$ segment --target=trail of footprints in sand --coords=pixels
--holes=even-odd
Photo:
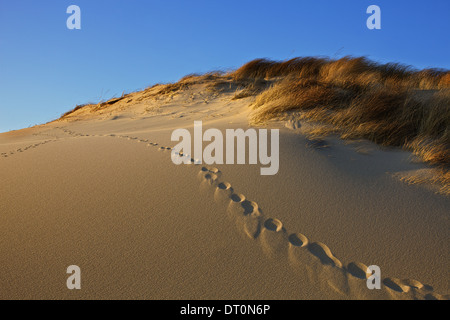
[[[226,214],[243,236],[258,242],[267,256],[276,259],[286,259],[296,273],[306,274],[311,283],[318,286],[323,290],[332,290],[344,298],[361,299],[381,298],[390,299],[413,299],[448,300],[449,296],[436,293],[431,286],[412,279],[382,278],[382,290],[368,290],[366,283],[368,278],[367,265],[360,262],[352,262],[345,265],[334,255],[326,244],[319,242],[312,242],[302,233],[290,233],[279,219],[272,217],[266,217],[256,202],[247,199],[245,195],[236,192],[232,185],[224,180],[221,172],[218,168],[210,166],[202,166],[197,176],[201,182],[200,188],[204,191],[210,193],[216,202],[226,208]],[[173,156],[186,158],[188,163],[200,166],[200,161],[180,152],[171,152],[173,148],[166,146],[161,146],[156,142],[125,135],[108,134],[100,135],[81,134],[64,128],[58,128],[70,135],[77,137],[108,137],[125,139],[145,144],[149,147],[154,147],[160,151],[170,151]]]
[[[259,241],[264,252],[270,257],[277,259],[287,259],[296,272],[306,274],[312,283],[320,286],[322,290],[332,290],[344,297],[360,299],[380,298],[411,299],[448,299],[448,297],[435,293],[431,286],[423,284],[417,280],[407,279],[385,278],[381,281],[384,285],[381,290],[369,290],[366,283],[369,276],[366,265],[359,262],[352,262],[345,266],[339,259],[335,257],[327,245],[320,242],[310,242],[306,236],[300,233],[289,233],[279,219],[265,217],[256,202],[246,199],[245,195],[236,193],[230,183],[223,181],[221,171],[214,167],[203,166],[199,174],[204,189],[208,188],[212,190],[215,201],[227,207],[227,214],[245,237]]]
[[[7,152],[4,152],[0,153],[0,157],[5,158],[7,158],[17,154],[22,153],[28,150],[34,149],[40,146],[57,141],[59,141],[56,139],[52,139],[54,140],[47,140],[29,145],[25,147],[19,148],[15,150]]]

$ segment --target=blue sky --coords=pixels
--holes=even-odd
[[[263,57],[281,60],[298,56],[328,56],[337,58],[347,55],[363,55],[380,62],[400,62],[420,68],[435,67],[450,69],[450,0],[413,1],[397,0],[365,0],[265,1],[229,0],[225,1],[207,0],[172,1],[132,0],[0,0],[0,132],[21,128],[53,120],[77,104],[95,102],[161,82],[175,81],[189,73],[235,68],[252,59]],[[70,30],[66,28],[67,7],[74,4],[81,8],[81,30]],[[368,30],[366,8],[373,3],[381,8],[381,30]]]

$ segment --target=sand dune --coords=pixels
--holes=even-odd
[[[395,177],[397,173],[427,169],[426,165],[413,161],[410,153],[396,149],[383,149],[367,141],[344,141],[332,136],[314,140],[303,133],[301,128],[311,124],[299,122],[272,121],[267,126],[280,129],[280,170],[275,176],[260,176],[259,165],[202,165],[190,154],[175,155],[188,158],[191,164],[176,166],[170,159],[175,142],[170,141],[171,132],[178,128],[192,129],[194,120],[202,120],[205,128],[248,128],[249,98],[233,100],[236,88],[231,84],[218,94],[203,84],[196,84],[176,92],[152,97],[151,91],[139,92],[101,108],[81,108],[63,119],[44,125],[0,135],[0,240],[2,258],[0,274],[0,298],[65,299],[325,299],[448,299],[449,283],[449,198],[419,186],[409,186]],[[66,267],[73,264],[80,266],[82,273],[82,290],[66,289]],[[378,265],[381,269],[383,287],[379,290],[368,290],[366,284],[368,265]]]

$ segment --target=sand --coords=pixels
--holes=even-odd
[[[267,127],[280,129],[280,171],[274,176],[260,176],[260,165],[236,165],[172,164],[170,148],[176,145],[169,139],[173,130],[179,128],[193,129],[194,120],[202,120],[204,129],[248,128],[249,99],[232,100],[233,93],[212,94],[200,84],[174,95],[168,95],[155,99],[141,92],[101,110],[81,109],[66,119],[22,130],[0,134],[0,288],[0,299],[449,299],[449,198],[422,186],[412,186],[400,181],[395,175],[426,169],[425,165],[414,161],[410,153],[396,149],[384,149],[365,141],[344,141],[332,136],[313,142],[301,130],[305,123],[270,122]],[[368,265],[379,265],[383,282],[380,290],[367,290],[364,271]],[[81,290],[68,290],[66,269],[70,264],[81,267]]]

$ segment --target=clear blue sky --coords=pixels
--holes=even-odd
[[[163,1],[141,0],[0,0],[0,132],[26,127],[58,118],[62,113],[81,103],[94,102],[161,82],[174,81],[188,73],[235,68],[252,59],[263,57],[281,60],[298,56],[328,56],[337,58],[346,55],[363,55],[380,62],[400,62],[420,68],[433,67],[450,68],[450,0],[409,1],[403,0],[319,0],[265,1],[229,0],[225,1],[207,0]],[[81,30],[70,30],[66,28],[67,8],[71,3],[81,7]],[[368,30],[366,9],[371,3],[381,7],[381,30]]]

